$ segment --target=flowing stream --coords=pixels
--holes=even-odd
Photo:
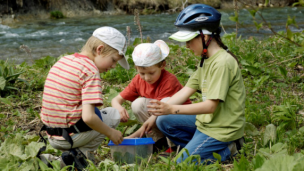
[[[10,60],[16,63],[26,62],[30,62],[30,57],[24,50],[20,49],[20,45],[26,45],[31,51],[31,55],[33,59],[38,59],[47,56],[57,57],[65,53],[71,53],[78,52],[95,29],[102,26],[111,26],[116,28],[126,35],[126,26],[131,26],[131,43],[137,37],[141,37],[134,23],[134,15],[103,15],[105,16],[93,17],[85,17],[69,18],[54,20],[55,19],[41,20],[36,20],[14,24],[13,26],[0,25],[0,50],[1,54],[0,59],[5,60]],[[177,30],[174,26],[174,22],[178,14],[165,14],[145,15],[139,17],[143,28],[142,33],[144,38],[150,37],[152,41],[159,39],[166,41],[171,41],[167,38]],[[262,10],[262,13],[266,20],[271,23],[272,27],[277,31],[285,30],[285,27],[288,15],[291,17],[295,16],[298,27],[290,27],[292,31],[299,32],[304,30],[304,7],[285,7],[283,8],[267,8]],[[248,11],[242,8],[239,12],[239,19],[242,24],[238,30],[238,34],[245,38],[252,36],[262,39],[272,34],[269,29],[261,29],[258,33],[252,21],[252,18]],[[222,14],[222,22],[224,30],[221,34],[236,32],[235,23],[229,20],[229,16],[235,15],[233,10],[219,10]]]

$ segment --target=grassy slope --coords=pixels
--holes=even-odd
[[[264,161],[270,161],[272,155],[276,154],[277,151],[269,152],[274,143],[284,143],[287,145],[279,149],[284,149],[284,156],[293,156],[294,153],[301,154],[301,151],[304,147],[304,134],[300,129],[303,125],[303,116],[298,114],[300,109],[303,109],[304,99],[303,51],[296,46],[281,38],[275,37],[267,38],[261,41],[253,38],[244,40],[240,39],[235,40],[233,33],[232,35],[225,35],[223,40],[228,46],[239,58],[247,94],[245,114],[247,123],[245,139],[247,143],[242,151],[247,153],[246,157],[239,155],[233,158],[240,163],[227,162],[222,164],[217,163],[208,166],[182,165],[167,164],[169,162],[154,155],[149,162],[134,167],[139,170],[153,170],[152,168],[160,170],[176,169],[177,170],[195,170],[204,168],[210,170],[216,170],[220,169],[229,170],[232,168],[243,170],[253,170],[263,165]],[[9,64],[4,61],[0,61],[0,82],[6,67],[6,72],[12,75],[22,72],[19,77],[26,81],[26,84],[21,80],[7,81],[5,87],[1,83],[1,89],[0,114],[1,121],[0,139],[2,150],[6,148],[4,141],[16,136],[18,134],[22,135],[20,141],[27,146],[31,141],[35,142],[38,138],[37,134],[41,124],[39,117],[43,84],[49,69],[58,58],[46,57],[36,61],[32,67],[25,63],[18,65]],[[167,70],[175,74],[183,85],[186,83],[189,76],[196,68],[199,58],[190,53],[185,47],[180,47],[174,44],[170,44],[171,51],[167,61]],[[130,57],[131,68],[128,72],[119,66],[115,69],[101,75],[104,81],[105,107],[109,106],[111,98],[125,87],[136,73]],[[104,161],[97,167],[101,169],[107,166],[110,157],[109,150],[104,143],[98,150],[96,154],[97,162]],[[26,159],[15,158],[11,154],[0,151],[0,159],[4,159],[10,157],[15,159],[9,161],[19,163],[33,161],[32,168],[39,162],[33,157]],[[276,134],[271,138],[268,137],[267,126],[273,123],[277,129]],[[293,40],[300,43],[304,40],[304,34],[300,33],[292,37]],[[190,97],[193,102],[199,102],[201,98],[199,93]],[[134,46],[130,46],[127,51],[127,55],[131,56]],[[135,130],[139,125],[135,126],[132,122],[133,130],[129,129],[128,134]],[[52,149],[47,151],[59,155],[59,151]],[[127,127],[121,124],[118,129],[122,131]],[[14,168],[18,166],[11,163],[6,166]],[[125,103],[125,108],[130,109],[130,103]],[[24,138],[26,135],[34,135],[30,138]],[[114,168],[113,164],[106,167]],[[0,161],[0,169],[2,164],[6,165]],[[94,171],[94,165],[90,166]],[[273,141],[265,142],[269,139]],[[55,166],[59,164],[54,163]]]

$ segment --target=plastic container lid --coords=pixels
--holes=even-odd
[[[127,146],[142,145],[155,144],[155,143],[152,138],[126,138],[128,139],[124,139],[122,143],[118,145],[116,145],[110,140],[109,144],[107,145],[112,146]]]

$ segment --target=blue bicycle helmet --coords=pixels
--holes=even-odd
[[[207,30],[211,32],[216,32],[219,27],[220,22],[221,18],[221,14],[217,10],[212,7],[208,5],[202,4],[194,4],[187,7],[183,10],[180,13],[175,22],[175,26],[179,28],[181,30],[185,29],[188,30],[192,30],[197,31],[195,30],[203,29]]]
[[[205,59],[208,59],[207,53],[208,51],[208,47],[215,34],[219,34],[220,33],[220,29],[219,27],[221,18],[221,14],[217,10],[210,6],[203,4],[194,4],[187,7],[183,10],[181,11],[176,20],[174,24],[180,30],[168,38],[182,42],[190,41],[198,35],[200,34],[202,38],[203,51],[202,52],[201,57],[200,67],[202,67]],[[204,34],[210,35],[209,39],[206,42],[204,39]]]

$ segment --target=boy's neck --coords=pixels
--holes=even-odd
[[[81,51],[79,54],[89,57],[89,60],[90,58],[93,62],[94,56],[92,54],[85,51]]]

